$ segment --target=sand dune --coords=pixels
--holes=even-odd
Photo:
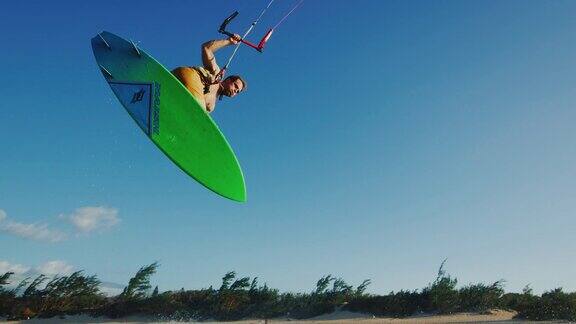
[[[400,324],[403,323],[560,323],[558,322],[536,322],[514,319],[516,313],[511,311],[495,310],[483,314],[473,313],[463,313],[451,315],[417,316],[402,319],[390,318],[378,318],[371,315],[340,310],[329,314],[327,314],[306,320],[277,319],[265,320],[243,320],[230,323],[247,324],[263,324],[268,323],[281,324],[285,323],[326,324],[339,324],[350,323],[365,324],[388,323]],[[34,319],[20,322],[16,321],[7,323],[20,323],[24,324],[33,323],[49,324],[64,323],[107,323],[111,324],[116,323],[185,323],[183,322],[170,322],[144,317],[129,317],[121,319],[93,318],[86,315],[72,316],[64,318],[40,319]],[[217,323],[217,321],[206,321],[202,323]]]

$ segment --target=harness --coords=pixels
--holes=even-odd
[[[219,73],[215,75],[211,73],[206,69],[204,67],[194,66],[195,67],[190,67],[197,72],[200,77],[201,81],[204,86],[204,94],[206,94],[210,92],[210,86],[216,84],[218,84],[221,80],[221,74]]]

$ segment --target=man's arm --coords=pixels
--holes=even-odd
[[[233,45],[237,44],[241,38],[239,35],[235,34],[234,36],[227,39],[217,40],[212,40],[202,44],[202,59],[204,67],[214,74],[216,74],[220,71],[220,67],[217,64],[214,53],[221,48],[229,45]]]

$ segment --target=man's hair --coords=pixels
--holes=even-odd
[[[245,80],[241,77],[238,75],[231,75],[227,77],[226,76],[225,80],[229,80],[229,79],[233,82],[237,81],[235,80],[240,80],[242,83],[243,87],[241,92],[242,92],[247,89],[247,84]]]

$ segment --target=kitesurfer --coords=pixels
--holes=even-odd
[[[223,96],[232,97],[245,90],[246,86],[244,79],[237,75],[232,75],[227,77],[222,80],[221,68],[217,64],[214,53],[225,46],[234,45],[238,44],[241,39],[240,35],[234,33],[234,36],[224,39],[207,41],[202,46],[202,58],[203,66],[183,66],[175,68],[172,72],[180,81],[202,105],[205,110],[209,113],[214,110],[217,100]]]

